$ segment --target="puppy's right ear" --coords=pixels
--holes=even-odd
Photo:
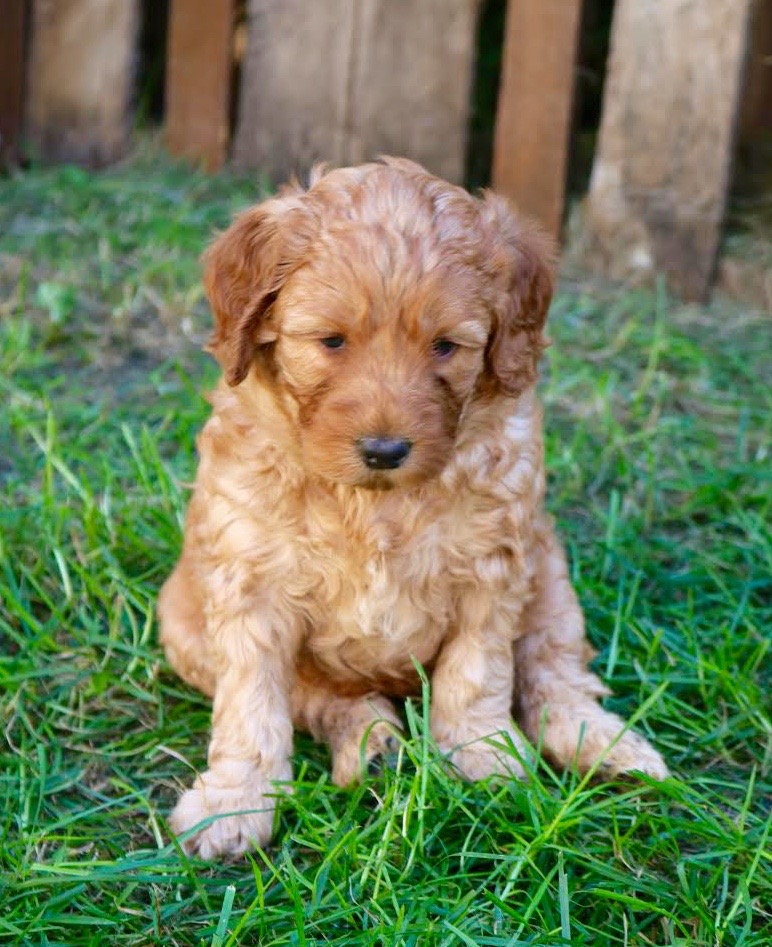
[[[259,346],[276,341],[277,331],[271,324],[271,308],[286,279],[299,262],[305,244],[302,224],[304,216],[298,195],[289,195],[269,200],[240,214],[230,227],[216,239],[204,254],[204,283],[215,321],[215,329],[206,347],[221,364],[227,384],[234,386],[242,382],[248,373]]]
[[[510,396],[518,396],[537,380],[539,358],[547,344],[543,331],[553,292],[556,249],[554,242],[539,225],[514,212],[505,199],[494,194],[486,194],[483,200],[483,218],[491,228],[487,233],[492,234],[487,256],[489,266],[503,291],[494,314],[493,329],[486,353],[488,374],[499,391]]]

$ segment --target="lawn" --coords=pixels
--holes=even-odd
[[[281,805],[274,846],[236,864],[210,864],[187,858],[170,839],[165,822],[177,793],[205,762],[208,704],[169,672],[155,638],[154,601],[179,549],[181,520],[194,467],[194,435],[208,411],[203,396],[216,374],[201,348],[209,323],[196,259],[213,231],[262,190],[255,180],[191,174],[150,152],[103,176],[72,169],[39,170],[0,179],[0,699],[4,735],[0,751],[0,942],[25,945],[513,945],[711,945],[768,947],[771,942],[769,632],[772,623],[770,497],[772,334],[769,317],[719,299],[707,307],[677,305],[662,292],[625,291],[566,279],[554,304],[541,390],[547,406],[550,503],[567,543],[601,674],[615,692],[608,705],[631,717],[665,755],[675,775],[664,784],[598,783],[540,767],[529,783],[460,784],[445,773],[425,732],[427,695],[405,708],[410,731],[393,768],[349,792],[330,785],[327,752],[301,735],[295,743],[296,792]]]

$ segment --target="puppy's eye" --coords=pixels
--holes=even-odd
[[[453,354],[458,347],[458,345],[448,339],[442,337],[435,340],[432,344],[432,350],[434,355],[440,359],[447,359]]]
[[[332,350],[334,349],[338,349],[344,346],[345,342],[345,338],[342,334],[338,334],[321,338],[321,343],[324,347]]]

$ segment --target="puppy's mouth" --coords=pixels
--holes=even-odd
[[[370,474],[362,479],[357,485],[365,489],[373,491],[386,491],[394,489],[398,486],[394,479],[387,474]]]
[[[444,467],[443,463],[436,457],[430,461],[425,457],[416,456],[408,459],[396,467],[389,469],[376,469],[368,468],[363,464],[359,464],[359,473],[351,485],[372,491],[386,491],[416,488],[438,476]]]
[[[425,445],[414,445],[413,440],[405,436],[378,435],[358,437],[354,442],[359,468],[361,472],[358,484],[370,490],[388,490],[414,487],[437,475],[443,467],[441,452],[426,453]]]
[[[350,459],[348,463],[339,468],[323,461],[315,466],[315,472],[325,479],[334,481],[340,484],[375,492],[383,492],[417,487],[439,474],[444,465],[436,463],[422,463],[419,457],[407,459],[398,466],[386,468],[376,468],[366,465],[358,455],[353,464]]]
[[[377,428],[345,432],[344,437],[330,437],[328,429],[310,429],[303,430],[302,450],[307,470],[325,480],[371,491],[385,491],[414,488],[438,475],[447,461],[449,445],[425,440],[399,429],[395,432]]]

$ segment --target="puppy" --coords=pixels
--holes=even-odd
[[[217,325],[209,345],[224,373],[211,398],[213,412],[198,439],[199,469],[187,516],[182,554],[159,599],[161,638],[169,661],[182,678],[214,699],[207,769],[181,797],[170,824],[200,856],[234,855],[269,840],[279,785],[290,780],[293,727],[304,729],[331,747],[333,781],[343,786],[360,777],[363,764],[387,749],[399,719],[391,699],[417,692],[416,661],[431,677],[431,730],[436,743],[462,777],[475,781],[495,773],[522,776],[523,741],[511,718],[558,763],[586,770],[600,762],[611,775],[636,769],[658,779],[668,774],[660,754],[596,701],[609,691],[585,665],[592,653],[585,639],[581,609],[568,578],[565,556],[543,507],[545,485],[540,406],[533,390],[553,286],[553,246],[544,234],[491,193],[477,199],[405,160],[386,161],[314,174],[307,191],[295,185],[241,215],[205,254],[205,285]]]

